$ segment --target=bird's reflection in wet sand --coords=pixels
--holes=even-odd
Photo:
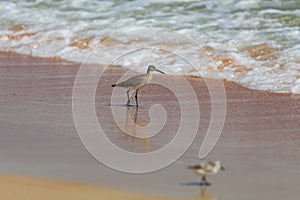
[[[142,142],[144,146],[144,152],[148,152],[150,148],[149,147],[149,138],[144,136],[148,133],[144,133],[144,129],[140,129],[137,127],[146,125],[145,121],[143,124],[143,119],[139,118],[140,117],[138,114],[139,107],[127,107],[126,117],[125,118],[125,122],[124,126],[126,134],[125,134],[128,139],[132,139],[134,141],[138,142]],[[132,119],[131,115],[131,111],[134,110],[134,114]]]
[[[200,187],[200,191],[199,195],[190,199],[191,200],[217,200],[217,198],[212,194],[207,192],[207,187]]]

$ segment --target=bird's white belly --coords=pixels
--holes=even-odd
[[[215,176],[213,175],[217,174],[212,171],[208,171],[210,172],[203,170],[196,170],[198,171],[194,171],[197,175],[201,176],[205,176],[209,177],[210,176]]]

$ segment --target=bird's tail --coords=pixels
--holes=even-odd
[[[114,87],[117,85],[115,84],[110,85],[113,87]]]

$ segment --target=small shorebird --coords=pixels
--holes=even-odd
[[[210,184],[207,180],[206,178],[210,176],[213,176],[217,174],[220,170],[225,171],[225,169],[222,165],[220,161],[213,161],[215,162],[209,161],[211,162],[203,162],[197,165],[192,166],[188,166],[188,169],[190,169],[196,174],[200,176],[202,176],[202,181],[200,182],[200,186],[206,185],[204,186],[209,186]]]
[[[152,78],[152,72],[155,71],[165,74],[165,73],[155,68],[155,66],[151,65],[149,65],[147,70],[147,74],[138,75],[128,79],[128,80],[118,83],[112,85],[112,87],[122,87],[128,89],[127,92],[127,96],[128,100],[126,106],[129,106],[130,100],[129,94],[130,90],[134,90],[136,91],[135,95],[136,103],[137,108],[138,106],[138,102],[137,98],[138,90],[145,86],[145,85],[149,84]]]

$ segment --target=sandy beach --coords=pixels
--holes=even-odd
[[[0,198],[3,199],[17,200],[20,199],[28,200],[43,199],[74,199],[72,200],[80,199],[78,200],[85,199],[144,199],[149,200],[154,199],[163,200],[172,199],[170,198],[164,198],[156,196],[151,196],[135,194],[127,192],[114,190],[109,188],[102,187],[90,185],[86,185],[66,182],[60,181],[48,180],[18,176],[4,174],[0,174],[0,181],[1,191]]]
[[[189,165],[199,163],[198,153],[209,124],[211,115],[211,107],[210,98],[206,84],[201,78],[186,77],[198,98],[201,118],[197,135],[192,145],[186,153],[172,165],[156,172],[132,175],[113,170],[98,162],[85,148],[79,138],[74,124],[72,112],[72,93],[75,77],[81,64],[57,59],[36,58],[28,56],[2,52],[0,56],[0,128],[0,174],[0,186],[3,191],[23,190],[28,187],[28,192],[32,191],[41,192],[45,190],[50,196],[52,186],[59,190],[56,194],[67,195],[66,191],[75,190],[83,196],[91,191],[99,199],[109,199],[111,194],[120,190],[125,192],[116,192],[120,196],[124,195],[124,199],[139,199],[140,196],[135,194],[150,195],[186,199],[199,199],[199,188],[195,186],[188,186],[184,183],[196,182],[200,179],[185,168]],[[224,82],[226,91],[226,101],[227,109],[224,128],[217,144],[206,159],[221,160],[227,170],[212,179],[213,186],[207,190],[211,198],[227,200],[232,199],[253,200],[251,199],[294,200],[299,199],[300,161],[299,147],[300,141],[300,96],[291,94],[278,94],[248,89],[231,82]],[[118,67],[109,67],[102,76],[97,88],[95,109],[99,122],[110,140],[124,149],[135,152],[149,152],[160,148],[174,137],[181,117],[176,97],[169,89],[156,85],[149,85],[139,92],[140,106],[138,110],[134,107],[117,106],[121,113],[125,113],[124,118],[135,118],[138,124],[144,125],[149,123],[148,109],[154,104],[161,104],[168,113],[168,119],[160,134],[148,140],[138,139],[125,134],[116,126],[111,110],[111,96],[113,89],[110,85],[118,80],[128,70]],[[64,181],[64,185],[54,181],[40,183],[36,178]],[[126,102],[126,91],[117,97],[119,102]],[[7,199],[18,199],[19,195],[7,192]],[[175,83],[179,77],[166,75],[166,78]],[[187,95],[185,90],[178,95]],[[100,189],[101,186],[114,189]],[[16,175],[34,178],[23,178]],[[13,183],[21,181],[20,185]],[[107,196],[101,196],[103,191]],[[32,199],[40,197],[35,195]],[[15,176],[3,174],[15,174]],[[193,109],[192,104],[189,109]]]

